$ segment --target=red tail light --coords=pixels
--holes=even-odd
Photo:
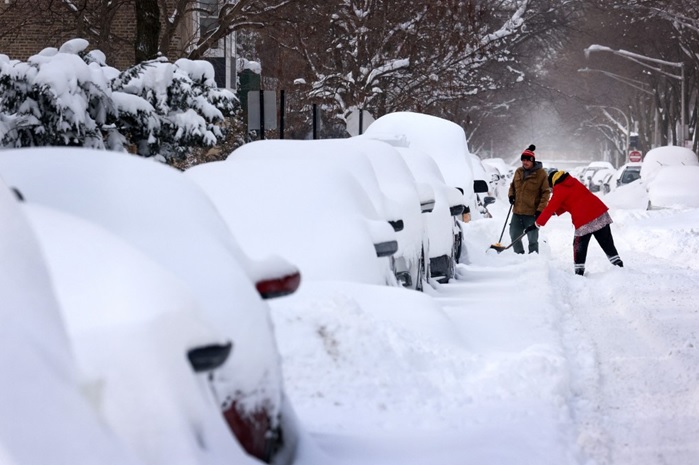
[[[256,283],[256,289],[262,297],[264,299],[274,298],[288,295],[293,293],[298,289],[301,280],[301,276],[299,272],[279,278],[260,281]]]
[[[275,453],[280,447],[283,439],[278,428],[273,428],[268,414],[265,409],[260,409],[250,413],[243,415],[237,410],[237,406],[234,401],[228,408],[224,408],[223,415],[230,429],[236,437],[239,443],[247,453],[267,463],[271,463]]]

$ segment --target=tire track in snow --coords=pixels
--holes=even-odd
[[[659,464],[692,465],[699,462],[699,306],[695,299],[699,271],[669,260],[648,255],[641,249],[649,244],[618,243],[626,265],[624,269],[611,269],[597,258],[592,271],[582,279],[562,270],[570,267],[562,258],[552,265],[551,278],[563,315],[563,332],[564,342],[575,369],[572,375],[574,388],[573,411],[579,431],[579,443],[584,452],[598,465],[655,465]],[[559,240],[552,240],[552,250],[561,251],[570,246]]]

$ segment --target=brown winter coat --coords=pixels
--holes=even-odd
[[[515,202],[513,208],[513,213],[521,215],[525,215],[534,216],[537,211],[542,212],[547,205],[551,194],[551,190],[548,184],[547,173],[543,168],[540,162],[536,162],[533,169],[528,176],[524,179],[524,169],[521,167],[516,170],[509,188],[508,197],[515,196]]]

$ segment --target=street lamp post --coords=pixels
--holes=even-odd
[[[587,58],[591,52],[609,52],[615,55],[620,56],[636,63],[644,67],[680,81],[681,85],[680,97],[681,101],[680,117],[681,121],[681,129],[680,131],[681,145],[684,146],[686,138],[685,101],[685,67],[683,62],[672,62],[649,57],[624,50],[615,50],[609,47],[598,45],[592,45],[584,49]],[[670,73],[656,66],[653,66],[649,63],[674,67],[680,69],[680,75]]]
[[[611,78],[636,89],[646,94],[651,95],[656,95],[651,91],[644,86],[648,85],[642,81],[637,80],[616,74],[603,70],[588,68],[577,69],[579,73],[599,73]]]

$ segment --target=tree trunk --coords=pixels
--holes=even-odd
[[[154,58],[158,55],[159,47],[160,23],[160,9],[157,0],[139,0],[134,2],[136,17],[136,29],[135,52],[136,63],[139,63]]]

